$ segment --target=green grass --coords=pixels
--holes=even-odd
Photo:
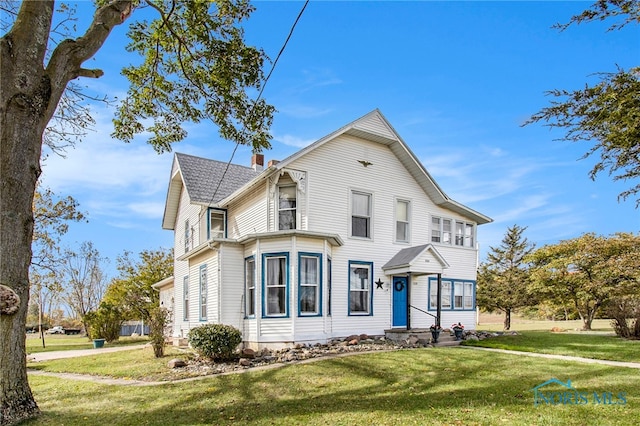
[[[44,349],[39,335],[35,334],[27,334],[26,345],[27,354],[46,352],[85,349],[93,348],[93,343],[86,336],[72,335],[45,335],[45,345]],[[139,344],[148,342],[148,338],[144,337],[121,337],[118,341],[110,343],[106,343],[105,346],[117,346]]]
[[[43,415],[27,425],[76,425],[97,424],[132,425],[191,425],[234,424],[279,425],[394,425],[417,424],[450,425],[534,425],[622,425],[635,424],[640,416],[640,370],[518,356],[457,348],[429,348],[359,355],[242,374],[208,377],[202,380],[143,387],[107,385],[31,375],[30,383]],[[570,379],[578,390],[590,393],[627,392],[627,405],[574,405],[534,406],[532,388],[553,377],[565,381]],[[127,366],[135,371],[139,364],[135,362]]]
[[[465,345],[529,352],[536,352],[550,354],[566,355],[607,360],[635,362],[640,362],[640,341],[626,340],[613,336],[580,332],[576,333],[565,332],[561,333],[554,333],[547,331],[522,331],[517,335],[505,335],[478,341],[464,341]]]
[[[28,368],[44,371],[59,373],[63,372],[120,378],[151,381],[158,381],[189,377],[185,374],[180,374],[180,370],[175,373],[167,368],[166,364],[172,358],[179,356],[184,359],[186,354],[173,346],[166,346],[164,358],[155,358],[151,347],[123,351],[98,354],[80,357],[28,363]]]

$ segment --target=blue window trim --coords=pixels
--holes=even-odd
[[[261,305],[262,309],[261,314],[261,318],[289,318],[289,274],[290,269],[289,260],[289,252],[280,252],[276,253],[262,253],[262,275],[261,282],[262,290]],[[286,278],[285,293],[285,315],[266,315],[266,306],[265,299],[267,295],[266,288],[266,280],[267,258],[285,257]]]
[[[373,316],[373,291],[374,275],[373,262],[367,261],[358,261],[348,260],[348,283],[347,300],[348,316]],[[365,265],[369,266],[370,270],[369,287],[369,301],[370,303],[369,312],[367,313],[356,312],[352,313],[350,308],[350,304],[351,284],[350,286],[351,269],[352,265]]]
[[[298,255],[298,317],[315,317],[322,316],[322,294],[323,280],[322,265],[323,267],[322,258],[322,254],[318,253],[303,252],[299,252]],[[318,262],[318,266],[319,280],[317,284],[318,290],[317,308],[318,312],[316,313],[303,313],[301,310],[301,300],[300,296],[302,292],[301,291],[302,284],[301,283],[301,261],[302,257],[313,257],[317,258]]]
[[[221,212],[223,213],[224,231],[224,238],[227,238],[228,233],[227,218],[227,211],[226,209],[214,208],[209,207],[207,210],[207,239],[211,239],[211,225],[210,221],[211,217],[210,215],[212,211]]]
[[[327,312],[327,316],[330,317],[332,316],[332,263],[332,259],[329,255],[327,258]]]
[[[189,294],[189,279],[188,275],[183,277],[183,296],[182,300],[183,316],[183,321],[189,321],[189,307],[186,303],[190,300],[190,296],[184,297]]]
[[[257,296],[257,286],[255,280],[257,276],[255,268],[256,266],[255,260],[255,256],[251,255],[253,256],[246,257],[244,265],[245,265],[244,272],[244,296],[245,304],[244,311],[246,319],[251,319],[255,318],[256,307],[255,305],[256,303],[255,296]],[[247,287],[247,267],[246,269],[247,262],[253,260],[254,264],[254,314],[250,315],[247,315],[247,308],[248,304],[247,293],[248,288]]]
[[[447,277],[445,280],[451,282],[450,298],[451,304],[451,308],[443,308],[442,311],[466,311],[468,312],[476,310],[476,281],[474,280],[451,278]],[[454,291],[455,286],[454,283],[456,282],[467,283],[472,283],[472,308],[455,308]],[[433,284],[433,286],[437,285],[437,277],[429,277],[428,294],[428,311],[436,311],[437,307],[431,305],[431,289]]]
[[[208,304],[208,271],[207,271],[206,279],[207,277],[205,291],[207,294],[205,294],[206,298],[205,299],[205,306],[207,306],[207,316],[202,316],[202,277],[202,271],[207,269],[207,265],[206,264],[199,266],[199,290],[198,307],[199,321],[207,321],[208,312],[208,308],[207,304]]]

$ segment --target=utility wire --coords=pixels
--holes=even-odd
[[[261,98],[268,81],[273,73],[278,62],[294,32],[294,31],[310,0],[306,0],[303,6],[299,12],[290,30],[288,35],[276,57],[270,70],[266,77],[257,97],[255,102],[259,101]],[[217,194],[224,179],[227,173],[235,155],[240,144],[238,141],[236,144],[229,160],[215,190],[210,199],[208,205],[212,204],[214,199]],[[204,214],[204,211],[199,217],[194,227],[198,226]],[[246,126],[243,126],[242,133],[246,133]],[[248,115],[251,116],[253,112],[253,108]],[[191,237],[193,239],[193,232],[190,231]]]

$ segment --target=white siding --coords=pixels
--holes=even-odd
[[[268,231],[267,224],[267,212],[266,189],[266,184],[257,187],[250,193],[243,197],[242,200],[230,206],[227,213],[228,217],[227,222],[229,238],[237,238],[249,234],[264,232]]]

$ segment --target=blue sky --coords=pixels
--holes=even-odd
[[[588,8],[592,2],[482,2],[337,2],[310,1],[263,94],[278,109],[272,128],[273,148],[265,153],[266,160],[283,158],[378,107],[446,193],[454,199],[493,218],[495,222],[478,228],[482,259],[490,246],[498,246],[508,226],[515,224],[528,228],[524,235],[537,245],[551,244],[589,232],[607,235],[617,232],[639,232],[640,211],[635,209],[633,200],[618,203],[616,195],[631,184],[615,183],[604,173],[594,183],[587,175],[596,159],[579,160],[590,145],[554,141],[562,134],[537,124],[521,127],[527,118],[550,103],[545,91],[556,88],[579,89],[598,80],[594,73],[636,66],[640,61],[640,34],[637,26],[607,33],[608,22],[585,24],[560,32],[550,27]],[[133,252],[172,246],[173,233],[160,228],[173,154],[156,155],[142,135],[129,145],[110,138],[113,112],[97,104],[93,110],[98,125],[65,159],[50,155],[44,165],[43,183],[58,194],[74,196],[90,219],[88,224],[73,224],[63,244],[74,247],[89,240],[112,262],[106,268],[113,277],[116,257],[125,250]],[[245,25],[248,40],[275,58],[304,2],[257,2],[257,10]],[[97,91],[123,97],[128,86],[119,69],[137,60],[123,49],[127,25],[117,28],[98,55],[85,66],[105,70],[103,79],[80,82]],[[228,162],[235,145],[220,139],[212,125],[186,125],[190,135],[173,150]],[[241,146],[232,162],[249,165],[251,151]],[[89,10],[91,3],[80,3],[80,11]],[[78,27],[90,23],[86,14]]]

